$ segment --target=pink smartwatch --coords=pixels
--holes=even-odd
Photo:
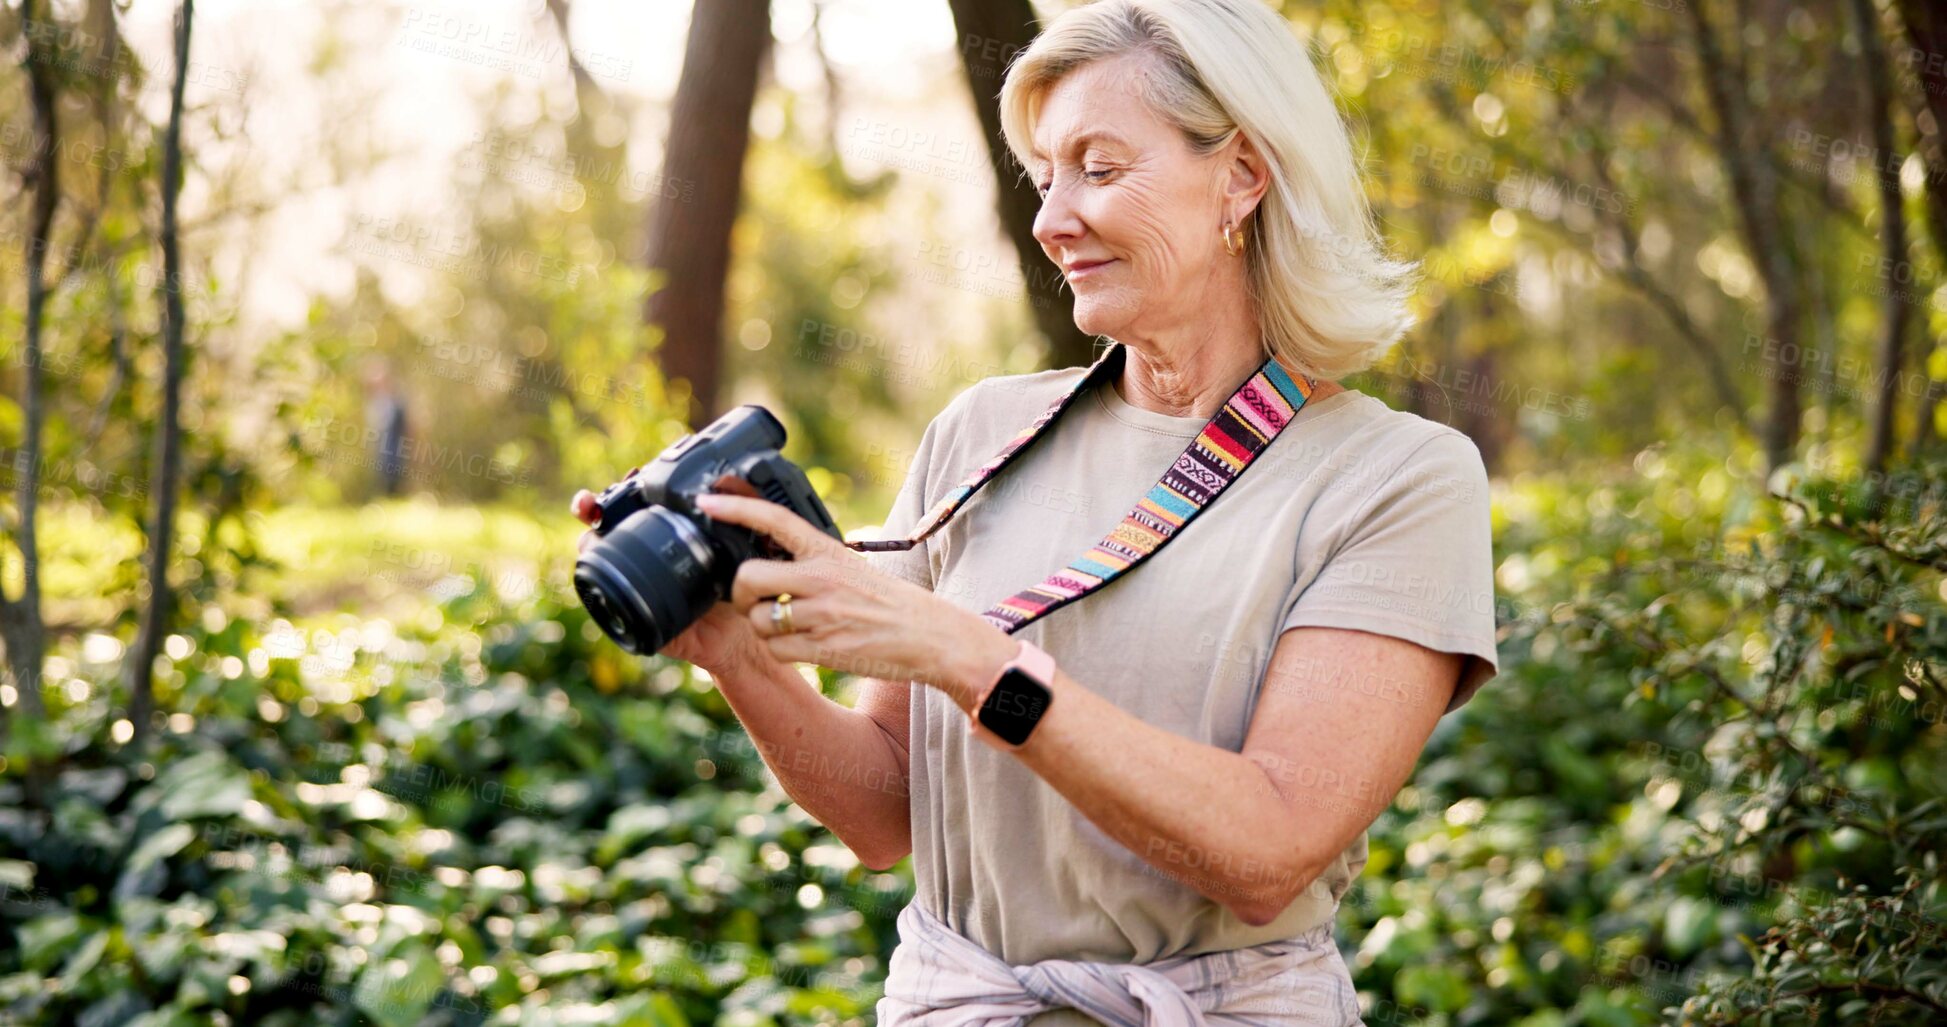
[[[994,680],[990,682],[976,700],[969,727],[977,736],[984,734],[998,740],[1006,748],[1017,748],[1025,742],[1052,702],[1052,684],[1056,670],[1053,658],[1034,644],[1021,639],[1019,652],[1002,667]]]

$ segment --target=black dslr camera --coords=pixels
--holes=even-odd
[[[836,539],[844,538],[801,469],[778,453],[787,436],[782,424],[763,406],[743,405],[723,415],[700,432],[684,436],[635,473],[605,489],[596,500],[600,517],[592,529],[600,536],[579,556],[573,578],[578,595],[595,622],[626,652],[654,654],[703,615],[716,602],[729,597],[737,567],[751,558],[790,559],[792,555],[763,535],[732,524],[714,521],[696,508],[693,501],[727,475],[747,481],[761,497],[788,508]]]

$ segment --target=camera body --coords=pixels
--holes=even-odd
[[[721,600],[728,598],[737,568],[748,558],[791,559],[790,553],[759,533],[709,518],[694,503],[726,475],[746,481],[763,498],[786,507],[837,540],[844,537],[801,469],[779,453],[787,435],[781,423],[761,405],[742,405],[722,415],[701,431],[683,436],[632,475],[603,489],[596,501],[599,516],[592,530],[600,537],[580,554],[574,574],[576,592],[598,626],[626,651],[647,655],[658,651]]]

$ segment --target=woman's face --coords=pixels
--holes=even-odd
[[[1239,160],[1239,139],[1208,156],[1197,157],[1180,131],[1156,115],[1142,97],[1145,76],[1155,73],[1151,54],[1130,54],[1082,65],[1055,83],[1044,95],[1034,135],[1033,181],[1043,198],[1033,231],[1048,257],[1061,267],[1075,298],[1075,323],[1084,332],[1129,341],[1207,318],[1210,305],[1242,286],[1243,259],[1225,252],[1220,226],[1251,211],[1262,188]]]

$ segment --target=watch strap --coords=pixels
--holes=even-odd
[[[1006,678],[1010,671],[1019,670],[1034,679],[1052,694],[1052,686],[1057,666],[1052,656],[1031,642],[1021,638],[1017,654],[1004,664],[980,692],[968,713],[969,728],[976,734],[985,736],[1002,748],[1017,747],[997,735],[980,722],[980,712],[1002,680]]]

